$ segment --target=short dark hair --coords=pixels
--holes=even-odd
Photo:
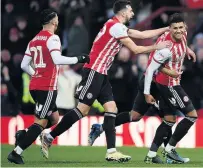
[[[113,10],[116,15],[120,10],[127,8],[126,7],[126,5],[131,5],[131,2],[128,0],[119,0],[115,1],[115,2],[113,6]]]
[[[168,23],[170,25],[174,23],[183,22],[185,22],[183,15],[180,13],[176,13],[172,14],[169,18]]]
[[[58,15],[57,14],[53,9],[45,9],[41,12],[40,16],[40,20],[42,25],[48,24],[50,21],[51,20]]]

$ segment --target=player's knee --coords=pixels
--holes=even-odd
[[[87,116],[89,112],[90,108],[91,107],[87,105],[82,103],[79,103],[77,106],[78,110],[80,110],[80,112],[84,115],[82,116]]]
[[[35,123],[43,127],[44,128],[46,128],[46,126],[48,122],[48,120],[46,119],[40,119],[36,117],[35,118],[34,124]]]
[[[172,115],[167,115],[165,116],[164,116],[163,120],[167,121],[168,122],[175,123],[176,121],[176,116]]]
[[[196,110],[194,110],[186,114],[187,118],[188,117],[198,118],[198,115]]]
[[[130,117],[131,115],[131,121],[137,122],[138,121],[142,118],[142,115],[139,113],[135,111],[131,111],[130,113],[131,113]]]
[[[109,101],[111,102],[108,102],[103,105],[105,112],[110,112],[117,113],[118,110],[115,102],[113,101]]]
[[[52,126],[57,124],[59,120],[59,116],[58,118],[55,118],[55,119],[51,121],[51,124]]]
[[[58,123],[59,119],[59,113],[57,112],[56,112],[52,113],[52,115],[50,117],[50,121],[52,126]]]

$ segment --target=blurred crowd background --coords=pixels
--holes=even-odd
[[[40,31],[41,27],[39,17],[41,11],[46,8],[52,8],[58,12],[60,22],[57,34],[60,36],[62,44],[62,54],[68,56],[79,55],[83,53],[89,53],[93,41],[99,30],[107,20],[113,16],[112,6],[115,0],[2,0],[1,9],[2,13],[1,18],[1,116],[14,116],[21,113],[26,114],[34,114],[35,106],[29,92],[29,85],[30,77],[20,69],[20,64],[29,41]],[[188,28],[188,46],[196,52],[198,62],[194,63],[192,61],[186,60],[184,64],[184,72],[182,76],[181,83],[185,90],[188,94],[197,110],[203,109],[203,0],[131,0],[134,9],[135,15],[129,26],[139,30],[153,29],[167,26],[168,17],[175,12],[181,12],[184,14]],[[133,101],[137,93],[137,87],[138,81],[146,68],[149,54],[133,55],[127,48],[123,47],[117,57],[109,72],[109,76],[112,86],[115,100],[119,111],[126,111],[132,108]],[[81,69],[82,65],[78,64],[71,66],[61,66],[59,79],[58,90],[57,104],[61,114],[66,113],[68,109],[75,107],[76,102],[73,96],[77,85],[81,79]],[[96,100],[91,111],[91,115],[102,115],[103,108]],[[143,45],[149,45],[154,43],[157,38],[144,40],[135,40],[136,44]]]

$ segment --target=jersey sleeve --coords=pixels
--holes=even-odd
[[[114,24],[110,29],[109,32],[111,35],[112,36],[116,38],[116,39],[120,39],[128,37],[128,32],[127,34],[128,28],[126,26],[120,23],[118,23]]]
[[[52,35],[47,41],[47,48],[49,49],[50,53],[53,51],[60,51],[61,53],[61,44],[59,36],[55,35]]]
[[[172,55],[171,51],[167,48],[163,49],[155,51],[155,53],[153,57],[153,60],[158,63],[161,64],[163,64],[165,61],[170,59]]]
[[[28,43],[26,50],[24,55],[32,57],[30,50],[30,46],[29,48],[30,43]]]

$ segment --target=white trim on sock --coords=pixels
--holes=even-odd
[[[165,148],[165,152],[166,151],[170,153],[172,149],[176,148],[175,147],[170,145],[169,142]]]
[[[109,148],[111,149],[107,149],[107,153],[111,153],[116,152],[116,148]]]
[[[158,153],[154,151],[150,151],[150,149],[147,155],[148,156],[151,158],[155,157],[157,154]]]
[[[14,150],[18,155],[21,155],[23,151],[18,145]]]

